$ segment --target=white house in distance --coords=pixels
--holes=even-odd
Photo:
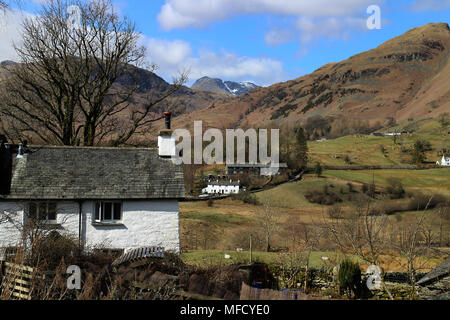
[[[207,188],[202,189],[202,193],[205,194],[215,195],[215,194],[219,195],[223,195],[238,194],[239,193],[241,189],[241,185],[240,181],[235,182],[230,180],[231,181],[213,181],[209,180]]]
[[[145,247],[160,247],[167,251],[180,252],[179,225],[179,200],[185,197],[183,170],[182,165],[176,165],[156,149],[82,148],[74,147],[27,147],[16,154],[18,147],[2,143],[0,147],[0,171],[2,179],[0,185],[0,214],[9,216],[11,220],[5,221],[0,218],[0,247],[14,247],[20,244],[21,236],[20,229],[28,219],[35,219],[45,228],[76,237],[88,248],[97,247],[108,249],[128,250]]]
[[[437,165],[444,166],[449,166],[450,168],[450,157],[447,157],[443,156],[442,160],[439,162],[438,160]]]

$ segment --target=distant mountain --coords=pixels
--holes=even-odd
[[[258,86],[250,82],[238,82],[226,81],[225,84],[232,94],[238,96],[246,93],[258,87]]]
[[[238,96],[246,93],[258,87],[258,86],[250,82],[242,82],[224,81],[220,79],[215,78],[203,77],[195,82],[191,88],[196,90],[209,92],[228,95],[234,96]]]

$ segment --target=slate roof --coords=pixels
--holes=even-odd
[[[10,195],[2,198],[10,199],[31,200],[110,200],[179,199],[185,197],[183,169],[182,165],[176,165],[169,159],[160,158],[156,149],[79,148],[67,147],[30,147],[22,159],[15,159]]]
[[[240,182],[236,182],[232,181],[233,182],[227,181],[211,181],[207,183],[209,184],[207,185],[212,186],[240,186],[241,184]]]
[[[230,168],[271,168],[272,166],[272,164],[263,164],[257,163],[259,164],[228,164],[227,167]],[[288,168],[287,164],[277,164],[279,165],[275,165],[272,167],[287,168]]]
[[[437,280],[441,279],[440,278],[450,274],[450,258],[444,262],[436,268],[430,272],[424,277],[417,282],[418,285],[425,285],[430,282]]]

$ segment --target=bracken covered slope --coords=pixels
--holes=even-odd
[[[258,88],[239,97],[179,117],[175,122],[175,126],[189,128],[194,120],[204,120],[205,125],[221,128],[243,126],[258,126],[302,121],[314,115],[354,118],[375,121],[382,121],[390,117],[399,120],[412,118],[433,117],[446,112],[450,112],[450,29],[448,23],[434,23],[413,29],[402,35],[387,42],[372,50],[359,54],[339,63],[328,64],[310,74],[294,80],[264,88]]]

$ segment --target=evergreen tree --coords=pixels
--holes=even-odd
[[[308,160],[308,153],[309,151],[307,143],[307,137],[303,128],[299,128],[297,131],[296,139],[297,147],[298,152],[297,153],[299,167],[304,168],[307,166]]]
[[[418,139],[414,145],[413,152],[413,162],[416,164],[420,164],[424,162],[425,160],[425,149],[426,147],[424,142],[419,140]]]

